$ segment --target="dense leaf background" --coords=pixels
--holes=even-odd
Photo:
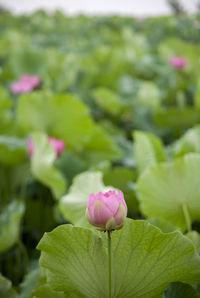
[[[15,16],[1,9],[0,14],[0,273],[0,297],[43,298],[107,297],[107,246],[105,235],[94,230],[85,220],[85,211],[89,194],[110,189],[123,190],[128,208],[128,219],[123,229],[113,233],[113,297],[127,298],[142,297],[200,297],[200,263],[199,259],[200,243],[200,81],[200,17],[184,15],[142,19],[113,16],[107,17],[65,16],[59,10],[50,15],[41,10],[29,15]],[[33,92],[16,95],[11,92],[10,85],[24,74],[37,75],[41,77],[41,85]],[[58,159],[47,137],[54,137],[65,141],[67,147]],[[187,60],[187,66],[182,70],[173,68],[168,61],[173,56],[184,56]],[[32,138],[35,145],[34,156],[28,157],[27,138]]]

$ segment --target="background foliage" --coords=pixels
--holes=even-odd
[[[107,288],[101,288],[107,273],[103,270],[102,265],[106,258],[105,237],[91,229],[85,220],[85,209],[89,193],[111,188],[120,189],[124,192],[130,219],[144,219],[140,221],[127,220],[125,227],[113,236],[116,264],[113,290],[116,297],[200,297],[199,253],[200,249],[200,178],[199,174],[200,152],[200,16],[181,15],[173,17],[139,19],[118,17],[67,17],[58,11],[51,15],[39,11],[29,16],[14,16],[8,12],[1,12],[0,19],[0,214],[0,297],[99,297],[107,294]],[[10,92],[10,84],[25,73],[40,76],[42,82],[36,91],[16,96]],[[57,159],[54,151],[48,142],[50,136],[65,140],[66,148],[61,157]],[[189,63],[183,70],[174,69],[169,63],[170,56],[184,56]],[[26,140],[31,137],[35,145],[35,154],[31,159],[28,155]],[[100,279],[96,280],[92,244],[95,248],[96,254],[102,258],[97,264]],[[70,256],[74,261],[74,253],[83,260],[82,266],[68,262]],[[93,280],[83,272],[86,265],[90,267]],[[40,240],[38,247],[42,252],[39,270],[39,251],[35,248]],[[116,240],[121,236],[127,239],[118,245]],[[63,253],[58,256],[57,244]],[[145,255],[148,250],[153,250],[150,255]],[[53,231],[42,238],[43,233]],[[69,222],[74,225],[60,225]],[[134,254],[130,249],[136,247]],[[81,281],[80,272],[85,279]],[[132,266],[127,264],[127,258]]]

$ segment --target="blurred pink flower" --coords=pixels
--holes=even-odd
[[[49,137],[48,140],[50,144],[51,144],[54,149],[56,153],[57,157],[60,157],[62,153],[65,148],[65,142],[62,140],[56,139],[52,137]],[[32,139],[28,139],[27,142],[28,152],[29,156],[33,156],[34,152],[34,144]]]
[[[123,225],[125,219],[127,215],[127,207],[124,198],[122,190],[121,192],[120,190],[118,194],[113,190],[111,190],[105,193],[100,192],[96,195],[92,194],[91,193],[88,201],[88,205],[86,211],[86,216],[89,222],[89,223],[102,230],[111,230],[120,229]]]
[[[32,156],[34,151],[34,145],[32,139],[28,138],[30,139],[27,139],[27,144],[28,152],[29,156]]]
[[[186,66],[188,62],[186,58],[179,56],[172,56],[169,60],[170,65],[175,68],[178,69],[182,69],[186,67],[184,66]]]
[[[12,83],[10,87],[11,92],[15,94],[22,93],[28,93],[32,91],[32,90],[40,85],[40,77],[38,76],[30,76],[26,74],[25,74],[21,76],[19,81],[15,82]]]
[[[62,152],[65,148],[65,142],[62,140],[56,139],[52,137],[51,136],[48,140],[49,142],[56,151],[57,157],[60,157],[62,153]]]

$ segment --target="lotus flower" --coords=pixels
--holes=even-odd
[[[24,75],[22,75],[19,81],[12,83],[10,87],[11,91],[13,94],[24,93],[28,93],[32,91],[34,89],[40,85],[40,77],[38,76],[30,76],[26,74]]]
[[[56,151],[57,157],[60,157],[62,153],[65,148],[65,142],[62,140],[56,139],[52,137],[48,138],[48,140],[49,142]]]
[[[48,138],[49,143],[51,144],[54,149],[56,153],[57,157],[60,157],[62,153],[65,148],[65,142],[62,140],[56,139],[52,137]],[[28,152],[29,156],[33,156],[34,152],[34,144],[32,139],[28,139],[27,142]]]
[[[117,194],[113,189],[103,194],[102,191],[95,195],[94,194],[90,194],[86,211],[86,216],[89,222],[89,223],[93,225],[101,230],[107,230],[109,231],[121,228],[127,215],[127,207],[124,198],[122,190]]]
[[[169,61],[170,65],[175,68],[178,69],[182,69],[186,67],[184,66],[186,66],[188,62],[186,58],[179,56],[172,56]]]

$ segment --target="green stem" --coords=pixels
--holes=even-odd
[[[109,296],[107,297],[111,298],[112,296],[112,285],[111,281],[112,283],[111,268],[112,263],[111,260],[111,233],[112,233],[111,231],[107,231],[108,233],[108,282]]]
[[[191,220],[187,204],[185,203],[183,203],[182,207],[184,216],[185,218],[187,228],[188,232],[191,231]]]

